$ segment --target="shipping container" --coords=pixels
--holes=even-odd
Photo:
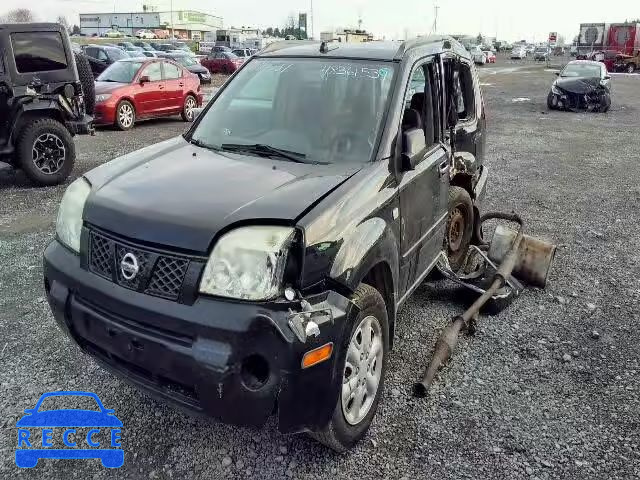
[[[580,32],[578,40],[578,45],[582,47],[598,47],[602,48],[607,40],[608,36],[608,25],[605,23],[586,23],[580,25]]]
[[[628,55],[633,55],[640,50],[640,24],[636,23],[616,23],[610,25],[606,46],[607,50],[618,52]]]

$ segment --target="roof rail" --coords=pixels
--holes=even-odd
[[[264,48],[257,53],[259,54],[276,52],[283,49],[294,46],[316,44],[320,45],[320,42],[312,40],[282,40],[271,43]]]
[[[449,36],[437,35],[432,35],[430,36],[424,36],[406,40],[402,42],[394,57],[395,61],[401,59],[404,54],[411,49],[436,43],[441,43],[444,50],[454,49],[454,44],[459,43]]]

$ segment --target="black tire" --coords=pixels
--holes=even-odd
[[[116,109],[115,118],[115,126],[121,130],[126,131],[131,129],[135,124],[136,115],[135,108],[133,104],[127,100],[122,100],[118,105]],[[130,109],[131,115],[131,120],[129,124],[126,120],[121,119],[121,111],[124,109]]]
[[[610,94],[606,93],[604,93],[602,99],[601,107],[600,111],[604,113],[608,112],[611,106],[611,98]]]
[[[553,98],[553,94],[551,91],[548,95],[547,100],[547,106],[549,110],[555,110],[555,108],[552,103]]]
[[[469,194],[464,188],[453,186],[449,188],[448,209],[449,215],[444,242],[444,248],[447,254],[451,268],[455,273],[463,266],[472,237],[474,225],[474,214],[473,205]]]
[[[628,63],[626,67],[626,72],[631,74],[635,72],[635,64],[631,63]]]
[[[75,57],[76,65],[84,99],[86,113],[93,116],[95,109],[95,83],[92,71],[87,57],[81,53],[74,53]]]
[[[194,118],[194,114],[191,109],[197,107],[197,100],[194,95],[189,94],[185,99],[182,110],[181,115],[183,121],[188,122],[193,122]],[[189,106],[190,102],[192,106]]]
[[[383,355],[382,360],[381,374],[375,397],[367,413],[357,424],[353,425],[346,420],[342,405],[342,392],[339,393],[335,408],[332,417],[327,425],[321,430],[310,433],[310,436],[319,442],[339,453],[349,450],[366,434],[376,413],[383,392],[389,346],[389,330],[386,306],[383,298],[377,290],[368,284],[360,284],[350,299],[360,308],[358,314],[349,319],[349,323],[345,331],[346,335],[341,341],[338,352],[338,358],[341,366],[340,371],[345,371],[347,352],[350,342],[361,322],[369,316],[374,316],[379,322],[382,338]],[[341,386],[343,376],[341,375]]]
[[[72,171],[75,161],[75,145],[71,135],[63,124],[51,118],[42,118],[24,127],[18,137],[16,152],[18,156],[17,164],[31,181],[42,186],[56,185],[65,181]],[[40,167],[36,165],[36,161],[33,157],[34,149],[40,157],[43,148],[48,149],[47,145],[53,145],[52,152],[44,152],[45,156],[51,155],[51,160],[44,160]],[[57,164],[60,160],[55,151],[61,144],[64,148],[64,154],[61,164]],[[35,148],[38,141],[40,152]],[[58,148],[58,154],[63,149]]]

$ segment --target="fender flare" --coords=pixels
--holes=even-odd
[[[381,263],[386,263],[391,273],[391,283],[389,287],[391,298],[385,298],[385,302],[392,304],[388,305],[390,334],[392,337],[395,324],[397,297],[397,291],[399,283],[399,258],[397,238],[385,220],[379,217],[372,217],[361,223],[346,236],[337,253],[330,272],[331,279],[346,287],[349,291],[353,292],[373,267]]]

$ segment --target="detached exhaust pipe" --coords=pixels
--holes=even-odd
[[[520,216],[514,213],[509,214],[496,212],[483,215],[480,223],[490,219],[501,219],[517,223],[519,227],[508,250],[505,254],[501,264],[494,275],[493,280],[490,286],[462,315],[454,317],[449,325],[445,328],[436,344],[433,357],[421,380],[413,385],[413,395],[417,397],[425,397],[438,371],[451,356],[457,344],[460,331],[465,326],[469,326],[470,322],[476,318],[480,310],[506,282],[519,259],[519,250],[523,237],[523,222]]]

